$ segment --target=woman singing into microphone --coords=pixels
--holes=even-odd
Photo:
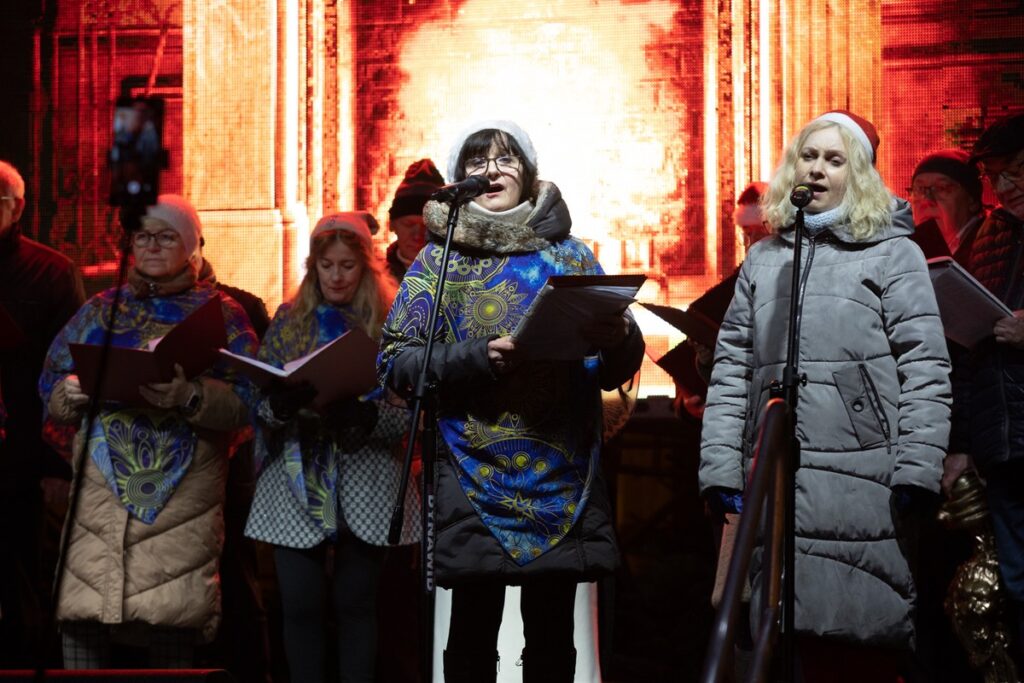
[[[379,367],[380,376],[401,393],[408,392],[424,362],[438,388],[440,448],[437,488],[435,566],[438,585],[453,589],[450,627],[443,659],[446,683],[494,683],[500,656],[496,651],[506,585],[520,585],[524,634],[523,681],[572,682],[576,665],[573,613],[577,584],[613,570],[617,563],[617,550],[599,464],[602,422],[600,388],[613,388],[630,378],[640,365],[644,350],[643,336],[629,314],[599,317],[584,333],[596,351],[585,359],[553,362],[533,359],[509,336],[549,275],[599,274],[601,270],[589,248],[571,235],[569,210],[555,184],[537,179],[537,154],[527,133],[511,121],[485,121],[469,127],[455,141],[449,159],[448,177],[456,183],[478,175],[486,191],[463,206],[453,233],[449,272],[436,331],[426,329],[447,225],[448,205],[430,201],[423,212],[432,243],[422,250],[406,275],[384,327]],[[432,332],[437,341],[430,359],[424,357],[425,338]]]
[[[912,646],[914,589],[906,540],[910,523],[938,493],[948,435],[951,396],[948,358],[934,294],[921,250],[909,238],[913,224],[908,205],[890,195],[874,165],[878,136],[870,122],[847,112],[828,112],[807,124],[788,148],[764,201],[765,215],[775,234],[752,246],[740,271],[734,297],[719,334],[702,435],[700,486],[713,510],[738,512],[740,494],[750,470],[757,425],[769,395],[769,385],[780,378],[786,360],[795,210],[790,198],[795,186],[805,185],[812,191],[806,214],[798,306],[798,365],[801,378],[796,430],[802,454],[796,477],[796,626],[804,680],[895,681],[901,652]],[[753,614],[759,609],[762,561],[759,549],[752,560]],[[816,661],[827,667],[843,660],[843,672],[817,670]]]

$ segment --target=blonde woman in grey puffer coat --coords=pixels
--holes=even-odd
[[[796,432],[802,448],[796,479],[796,623],[799,656],[806,680],[846,680],[894,680],[901,653],[912,646],[915,591],[908,560],[907,523],[938,492],[949,428],[951,395],[948,357],[938,310],[922,252],[909,238],[913,225],[908,204],[891,196],[874,166],[878,136],[872,124],[849,112],[829,112],[807,124],[787,149],[764,202],[765,216],[776,234],[752,247],[741,267],[735,293],[718,338],[702,436],[699,484],[713,510],[736,511],[751,465],[753,443],[772,380],[780,380],[785,361],[792,268],[795,210],[788,199],[794,186],[802,183],[812,188],[802,252],[798,368],[807,381],[800,386]],[[760,608],[760,550],[756,550],[752,567],[753,609]],[[836,657],[852,647],[868,656]]]

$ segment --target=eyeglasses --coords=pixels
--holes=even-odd
[[[158,233],[152,233],[140,230],[132,234],[132,243],[136,246],[142,248],[146,248],[155,240],[157,245],[162,248],[169,248],[174,246],[179,243],[179,237],[177,233],[169,231],[165,231]]]
[[[496,157],[472,157],[465,162],[465,169],[468,174],[473,174],[485,172],[493,160],[499,172],[514,172],[519,170],[520,166],[520,161],[518,157],[514,155],[503,155]]]
[[[1000,178],[1004,179],[1012,184],[1017,184],[1024,179],[1024,159],[1020,159],[1016,164],[998,171],[992,171],[985,167],[984,162],[982,165],[982,172],[984,176],[994,188],[997,185]]]
[[[933,199],[943,199],[947,198],[954,193],[957,187],[956,183],[937,183],[932,185],[914,185],[907,189],[909,197],[915,199],[922,199],[926,198]]]

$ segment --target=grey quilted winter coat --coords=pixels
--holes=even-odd
[[[900,517],[893,512],[891,486],[903,483],[938,492],[949,427],[950,402],[949,363],[941,324],[922,252],[908,237],[913,225],[906,202],[899,202],[887,231],[858,243],[841,226],[805,240],[802,255],[804,288],[798,364],[807,381],[800,389],[797,432],[803,450],[796,491],[796,623],[797,631],[844,640],[900,647],[913,643],[912,607],[915,591],[904,551]],[[785,361],[793,234],[791,230],[755,244],[741,268],[735,294],[719,334],[703,429],[699,480],[702,492],[711,486],[744,489],[758,422],[772,381],[780,378]],[[752,567],[754,609],[759,608],[760,552],[756,549]]]

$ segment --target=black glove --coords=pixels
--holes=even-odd
[[[723,523],[726,513],[741,514],[743,505],[743,495],[741,491],[725,487],[710,487],[704,492],[704,496],[708,510],[713,519]]]
[[[933,515],[937,512],[940,502],[939,494],[917,486],[905,484],[892,485],[893,503],[897,513],[902,516],[912,515]]]
[[[295,417],[299,410],[309,404],[317,394],[316,388],[308,382],[304,382],[293,385],[284,385],[276,389],[267,397],[267,401],[274,418],[281,422],[286,422]]]
[[[324,419],[335,428],[358,428],[368,432],[372,430],[376,424],[378,416],[378,407],[374,401],[365,401],[354,397],[333,402],[324,412]]]

